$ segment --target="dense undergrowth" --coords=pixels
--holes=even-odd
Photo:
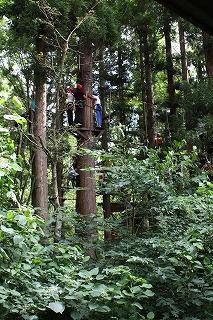
[[[10,141],[5,131],[5,136],[1,143],[1,152],[2,156],[0,183],[2,198],[0,217],[0,319],[10,320],[17,319],[33,320],[58,319],[71,319],[100,320],[113,319],[126,320],[149,319],[206,320],[213,319],[213,209],[213,185],[197,166],[197,159],[195,154],[190,155],[181,147],[165,152],[151,151],[141,161],[131,157],[125,160],[120,155],[114,157],[114,162],[101,188],[113,194],[116,201],[126,204],[124,212],[109,219],[106,228],[114,230],[115,238],[107,243],[101,239],[92,245],[96,255],[95,260],[86,256],[84,242],[69,231],[60,242],[55,243],[52,236],[44,231],[44,223],[31,209],[23,207],[12,209],[12,205],[18,207],[16,200],[12,182],[19,167],[12,152],[12,146],[8,147]],[[144,221],[149,221],[149,226],[145,226]]]

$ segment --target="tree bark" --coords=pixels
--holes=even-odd
[[[36,65],[35,70],[35,86],[36,94],[35,98],[36,102],[36,106],[34,118],[33,134],[36,145],[34,149],[32,168],[33,189],[32,192],[32,203],[35,208],[38,208],[38,214],[47,221],[48,219],[48,191],[47,168],[47,155],[45,151],[46,145],[46,74],[45,69],[46,51],[46,47],[44,42],[42,38],[38,38],[36,43],[37,57]]]
[[[141,142],[144,142],[144,137],[147,142],[148,137],[147,130],[147,113],[145,101],[146,97],[145,78],[144,57],[143,50],[143,44],[142,33],[140,32],[138,32],[139,40],[139,51],[140,49],[139,55],[140,71],[141,91],[141,103],[143,110],[139,115],[139,125],[140,131],[139,133]]]
[[[177,126],[176,122],[177,118],[177,106],[175,94],[174,70],[172,55],[172,50],[171,29],[171,24],[170,19],[167,13],[165,13],[164,29],[164,33],[166,50],[167,78],[168,84],[167,89],[168,95],[169,121],[169,127],[168,129],[169,141],[171,137],[173,139],[177,130]]]
[[[176,110],[175,95],[174,76],[174,71],[172,54],[172,50],[171,31],[171,25],[169,17],[166,15],[164,23],[164,32],[166,51],[167,73],[168,83],[168,88],[167,86],[168,94],[168,100],[170,111],[170,115],[176,115]]]
[[[145,105],[146,113],[146,117],[145,121],[146,121],[147,130],[148,146],[153,148],[155,145],[155,116],[154,95],[153,90],[152,73],[152,69],[151,56],[149,44],[148,27],[145,23],[142,32],[143,49],[144,59],[145,84],[146,100]]]
[[[182,80],[184,81],[188,81],[188,76],[187,61],[186,50],[185,35],[182,21],[179,18],[178,24],[179,36],[180,50],[181,58],[182,76]]]
[[[100,51],[100,55],[99,60],[101,61],[99,65],[99,72],[100,92],[101,99],[103,118],[103,122],[102,126],[104,130],[101,141],[102,149],[108,152],[109,133],[108,122],[105,99],[105,83],[104,70],[105,68],[103,60],[104,58],[104,52],[102,48]],[[104,195],[103,193],[103,210],[104,218],[105,220],[111,217],[111,209],[110,194],[105,193]],[[104,238],[106,241],[111,239],[112,238],[111,231],[105,229],[104,234]],[[106,159],[103,163],[104,168],[105,166],[106,168],[109,164],[107,160]],[[105,174],[103,171],[103,175]]]
[[[90,241],[96,239],[97,237],[96,225],[94,220],[96,213],[96,189],[95,174],[94,170],[95,166],[95,161],[93,157],[86,152],[93,149],[93,135],[92,131],[93,127],[93,108],[92,101],[88,98],[87,98],[84,105],[83,114],[83,127],[88,129],[87,131],[83,131],[85,138],[78,138],[78,149],[85,149],[85,154],[78,154],[77,159],[77,171],[79,175],[79,184],[76,196],[76,210],[82,217],[85,221],[87,225],[84,236]],[[92,77],[92,49],[91,44],[85,39],[83,39],[80,46],[81,57],[80,66],[80,71],[81,79],[85,92],[89,92],[91,95]]]
[[[120,105],[119,112],[119,122],[123,125],[125,126],[125,130],[124,131],[126,137],[126,114],[126,113],[124,109],[124,104],[125,106],[124,99],[123,84],[124,86],[123,79],[123,60],[122,47],[120,46],[118,46],[118,91],[119,107]]]
[[[209,78],[213,78],[213,37],[205,32],[203,32],[203,45],[204,53],[205,57],[206,67],[207,74]]]

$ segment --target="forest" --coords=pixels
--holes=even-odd
[[[0,320],[173,320],[213,320],[213,36],[157,2],[152,0],[0,0],[0,293]]]

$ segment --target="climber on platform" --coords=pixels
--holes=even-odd
[[[85,96],[83,85],[82,85],[79,83],[77,83],[75,88],[73,90],[72,88],[72,93],[75,99],[75,121],[74,119],[75,124],[83,125],[83,110],[86,97],[86,94]]]
[[[76,171],[72,165],[69,169],[67,176],[67,187],[69,187],[70,180],[71,182],[73,190],[76,187],[77,183],[77,179],[79,175]]]
[[[96,126],[99,128],[103,127],[102,126],[102,108],[100,99],[99,94],[95,91],[93,91],[93,95],[92,97],[94,101],[95,99],[95,110],[96,122]]]
[[[67,111],[68,123],[70,126],[73,125],[73,118],[74,104],[74,100],[75,100],[74,96],[72,92],[75,89],[69,88],[67,88],[66,93],[67,98],[66,101]]]

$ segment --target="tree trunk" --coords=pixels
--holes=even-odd
[[[140,132],[139,130],[140,140],[141,142],[145,142],[148,141],[147,118],[147,107],[145,102],[146,98],[146,94],[145,75],[144,57],[143,42],[143,35],[142,31],[138,31],[139,41],[139,46],[140,50],[139,55],[140,71],[141,89],[141,103],[143,110],[139,115],[139,126]]]
[[[149,44],[148,27],[147,25],[144,25],[142,36],[143,42],[144,60],[145,82],[146,88],[145,86],[146,98],[146,120],[148,144],[148,146],[153,148],[155,145],[155,115],[154,96],[153,89],[152,76],[152,72],[151,57]]]
[[[188,81],[188,74],[187,63],[186,48],[185,37],[183,25],[182,21],[179,19],[178,23],[179,37],[180,48],[181,58],[182,76],[182,80],[184,81]]]
[[[170,112],[169,113],[169,136],[171,133],[171,137],[174,137],[174,135],[176,131],[176,122],[177,116],[176,118],[177,110],[177,106],[175,96],[175,90],[174,75],[174,71],[172,55],[172,51],[171,30],[171,24],[169,16],[166,14],[164,24],[164,33],[166,49],[166,59],[167,69],[166,67],[167,72],[168,86],[167,85],[168,97],[168,107]]]
[[[206,64],[206,68],[207,74],[209,78],[213,78],[213,37],[205,32],[203,32],[203,44],[205,59]]]
[[[32,195],[32,203],[34,207],[38,208],[38,214],[47,221],[48,217],[48,191],[47,168],[47,155],[45,151],[46,145],[46,75],[45,68],[46,52],[45,45],[44,41],[38,37],[36,45],[37,53],[37,58],[35,70],[35,76],[36,98],[35,96],[36,103],[36,107],[35,111],[33,132],[36,145],[34,150],[32,169],[33,188]]]
[[[124,104],[123,79],[123,60],[122,47],[120,46],[118,46],[118,91],[119,109],[119,122],[123,125],[125,126],[125,136],[126,134],[126,111],[124,110],[125,102]]]
[[[106,111],[105,90],[105,83],[104,70],[105,68],[103,60],[104,58],[104,54],[103,50],[104,49],[100,50],[100,55],[99,60],[101,61],[99,67],[99,72],[100,92],[101,102],[102,106],[103,120],[103,124],[102,126],[104,130],[101,141],[102,149],[108,152],[109,132],[108,124],[108,120]],[[111,214],[110,194],[105,193],[104,195],[103,193],[103,209],[104,219],[106,219],[110,218]],[[111,239],[112,238],[111,233],[112,232],[108,230],[104,230],[104,238],[106,241]],[[106,159],[103,163],[104,168],[105,166],[106,168],[109,164],[107,160]],[[103,175],[105,174],[103,171]]]
[[[95,161],[93,157],[86,152],[86,154],[79,154],[77,157],[77,171],[79,175],[79,184],[76,197],[76,210],[84,219],[87,225],[84,236],[89,240],[97,239],[96,225],[94,219],[96,212],[96,186],[94,169],[95,167]],[[80,66],[80,70],[81,78],[85,92],[91,93],[92,79],[92,48],[90,43],[84,38],[80,46],[81,58]],[[83,127],[88,129],[88,131],[83,131],[85,138],[78,138],[78,148],[87,151],[92,150],[93,146],[93,134],[91,130],[93,127],[93,108],[92,101],[88,98],[87,98],[84,105],[83,114]]]

